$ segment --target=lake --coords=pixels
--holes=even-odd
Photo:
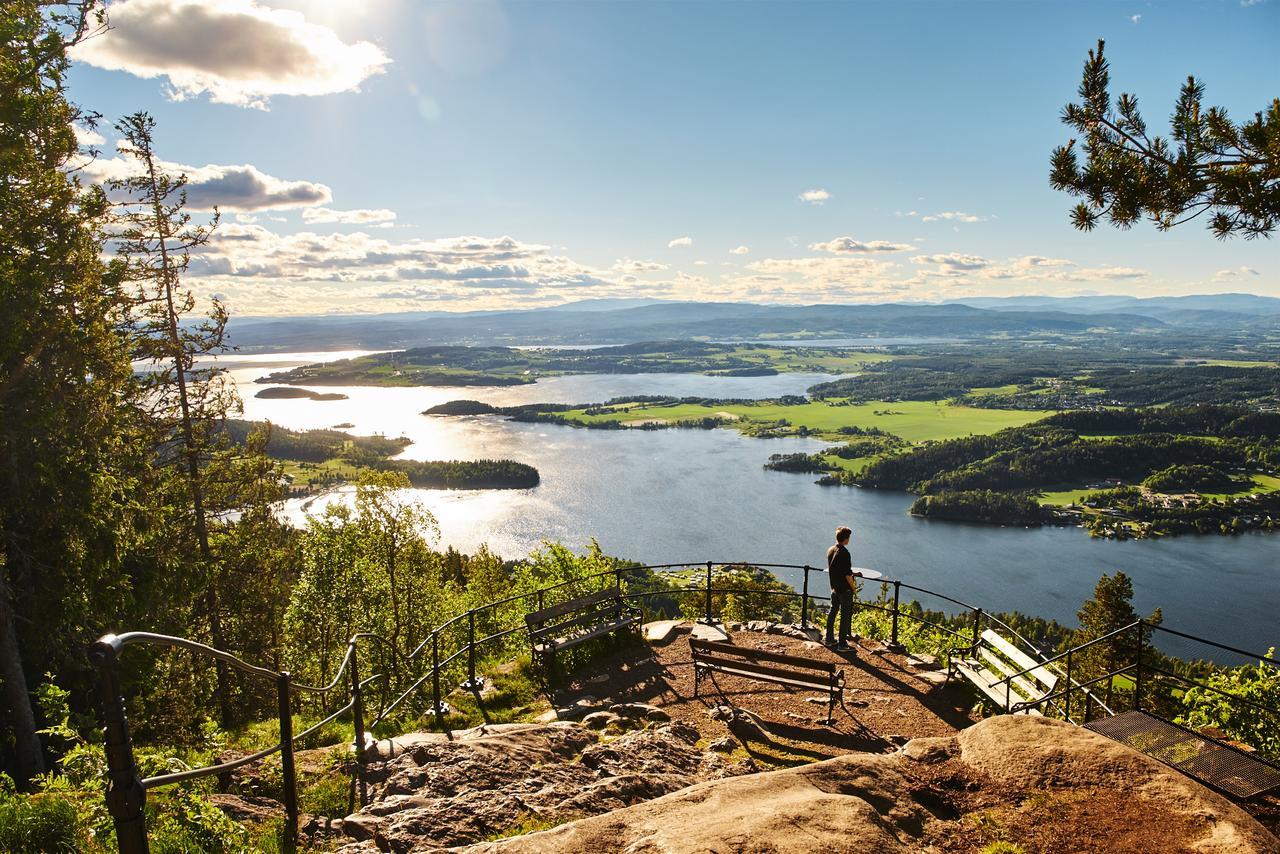
[[[1259,652],[1280,641],[1279,536],[1255,533],[1234,537],[1205,536],[1122,542],[1093,539],[1076,528],[1023,529],[924,521],[907,516],[908,494],[814,485],[814,476],[765,471],[762,466],[770,454],[817,450],[829,443],[803,439],[753,439],[728,430],[595,431],[548,424],[515,423],[489,416],[446,418],[421,416],[426,407],[463,397],[502,405],[533,402],[585,403],[631,394],[758,398],[800,393],[828,375],[785,374],[769,377],[715,377],[681,374],[559,376],[523,386],[495,388],[420,388],[316,387],[350,395],[342,401],[256,400],[254,378],[288,366],[357,353],[223,357],[245,399],[245,416],[300,430],[351,422],[351,432],[406,436],[415,442],[402,455],[412,459],[511,458],[538,467],[542,480],[533,490],[469,491],[414,490],[439,521],[442,542],[468,552],[483,543],[505,557],[519,557],[549,539],[580,547],[595,536],[606,553],[651,563],[751,560],[762,563],[821,564],[837,524],[852,526],[855,563],[991,610],[1015,610],[1075,624],[1075,613],[1101,573],[1122,570],[1134,578],[1136,607],[1143,615],[1160,606],[1169,627]],[[297,521],[324,502],[346,498],[340,494],[288,502],[284,512]],[[1168,652],[1210,657],[1209,649],[1162,645]],[[926,608],[946,605],[921,597]],[[782,576],[799,587],[799,577]]]

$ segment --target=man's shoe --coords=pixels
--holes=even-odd
[[[825,647],[831,648],[835,648],[837,644],[834,638],[828,638],[823,641]]]
[[[835,651],[840,652],[847,652],[852,649],[847,642],[842,641],[834,646]]]

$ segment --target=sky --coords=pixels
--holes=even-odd
[[[593,298],[640,298],[791,303],[942,301],[977,296],[1252,292],[1280,297],[1280,247],[1275,240],[1218,240],[1197,221],[1163,233],[1148,225],[1080,233],[1068,223],[1073,199],[1047,186],[1049,152],[1071,136],[1058,115],[1075,94],[1087,51],[1105,37],[1115,93],[1134,92],[1152,128],[1163,133],[1180,85],[1192,73],[1207,85],[1206,99],[1243,121],[1280,94],[1280,0],[1049,2],[538,2],[386,0],[115,0],[108,5],[112,28],[76,48],[69,96],[104,119],[82,139],[99,153],[83,174],[98,180],[129,173],[112,122],[142,109],[156,118],[156,149],[170,172],[188,175],[188,206],[200,220],[216,205],[222,218],[208,246],[194,256],[185,282],[201,297],[217,295],[239,316],[530,308]]]

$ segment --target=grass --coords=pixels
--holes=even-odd
[[[1280,477],[1256,473],[1251,475],[1249,484],[1231,492],[1223,493],[1200,493],[1204,499],[1222,499],[1245,496],[1251,494],[1272,492],[1280,490]],[[1040,493],[1040,503],[1060,506],[1065,506],[1072,503],[1080,504],[1095,491],[1082,487],[1055,490],[1047,490]]]
[[[1041,411],[989,409],[920,401],[883,402],[878,401],[849,405],[812,401],[803,405],[788,406],[770,402],[756,404],[740,403],[720,405],[687,404],[615,407],[612,411],[588,415],[585,410],[571,410],[563,413],[566,420],[583,424],[616,421],[625,424],[649,422],[670,422],[729,416],[737,419],[736,426],[748,433],[784,419],[794,428],[805,427],[811,432],[835,439],[842,438],[838,431],[843,427],[878,428],[912,442],[948,439],[977,434],[987,434],[1039,420],[1053,413]]]

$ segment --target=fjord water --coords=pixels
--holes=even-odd
[[[542,484],[533,490],[413,491],[440,522],[441,542],[467,552],[484,543],[504,558],[524,555],[547,539],[580,547],[594,536],[606,552],[648,563],[713,560],[819,565],[836,524],[852,525],[855,563],[991,610],[1015,610],[1075,624],[1075,612],[1102,572],[1124,571],[1134,579],[1136,609],[1145,614],[1160,606],[1167,626],[1261,653],[1280,640],[1280,535],[1204,536],[1121,542],[1093,539],[1075,527],[1030,529],[924,521],[907,516],[910,495],[813,484],[814,476],[764,471],[762,465],[770,454],[817,450],[828,443],[805,439],[753,439],[731,430],[602,431],[510,422],[496,417],[427,417],[419,413],[435,404],[463,397],[501,405],[532,402],[584,403],[632,394],[758,398],[800,393],[825,377],[806,373],[736,379],[682,374],[559,376],[528,385],[499,388],[419,388],[315,387],[347,394],[350,399],[330,402],[254,398],[254,378],[289,365],[348,355],[328,353],[225,358],[244,396],[245,416],[300,430],[351,423],[350,433],[406,436],[415,442],[402,455],[411,459],[511,458],[538,467]],[[348,492],[288,502],[285,513],[298,522],[330,500],[346,500]],[[1229,660],[1206,649],[1161,642],[1168,652]],[[926,607],[953,609],[942,601],[920,597]],[[799,587],[799,572],[782,577]]]

